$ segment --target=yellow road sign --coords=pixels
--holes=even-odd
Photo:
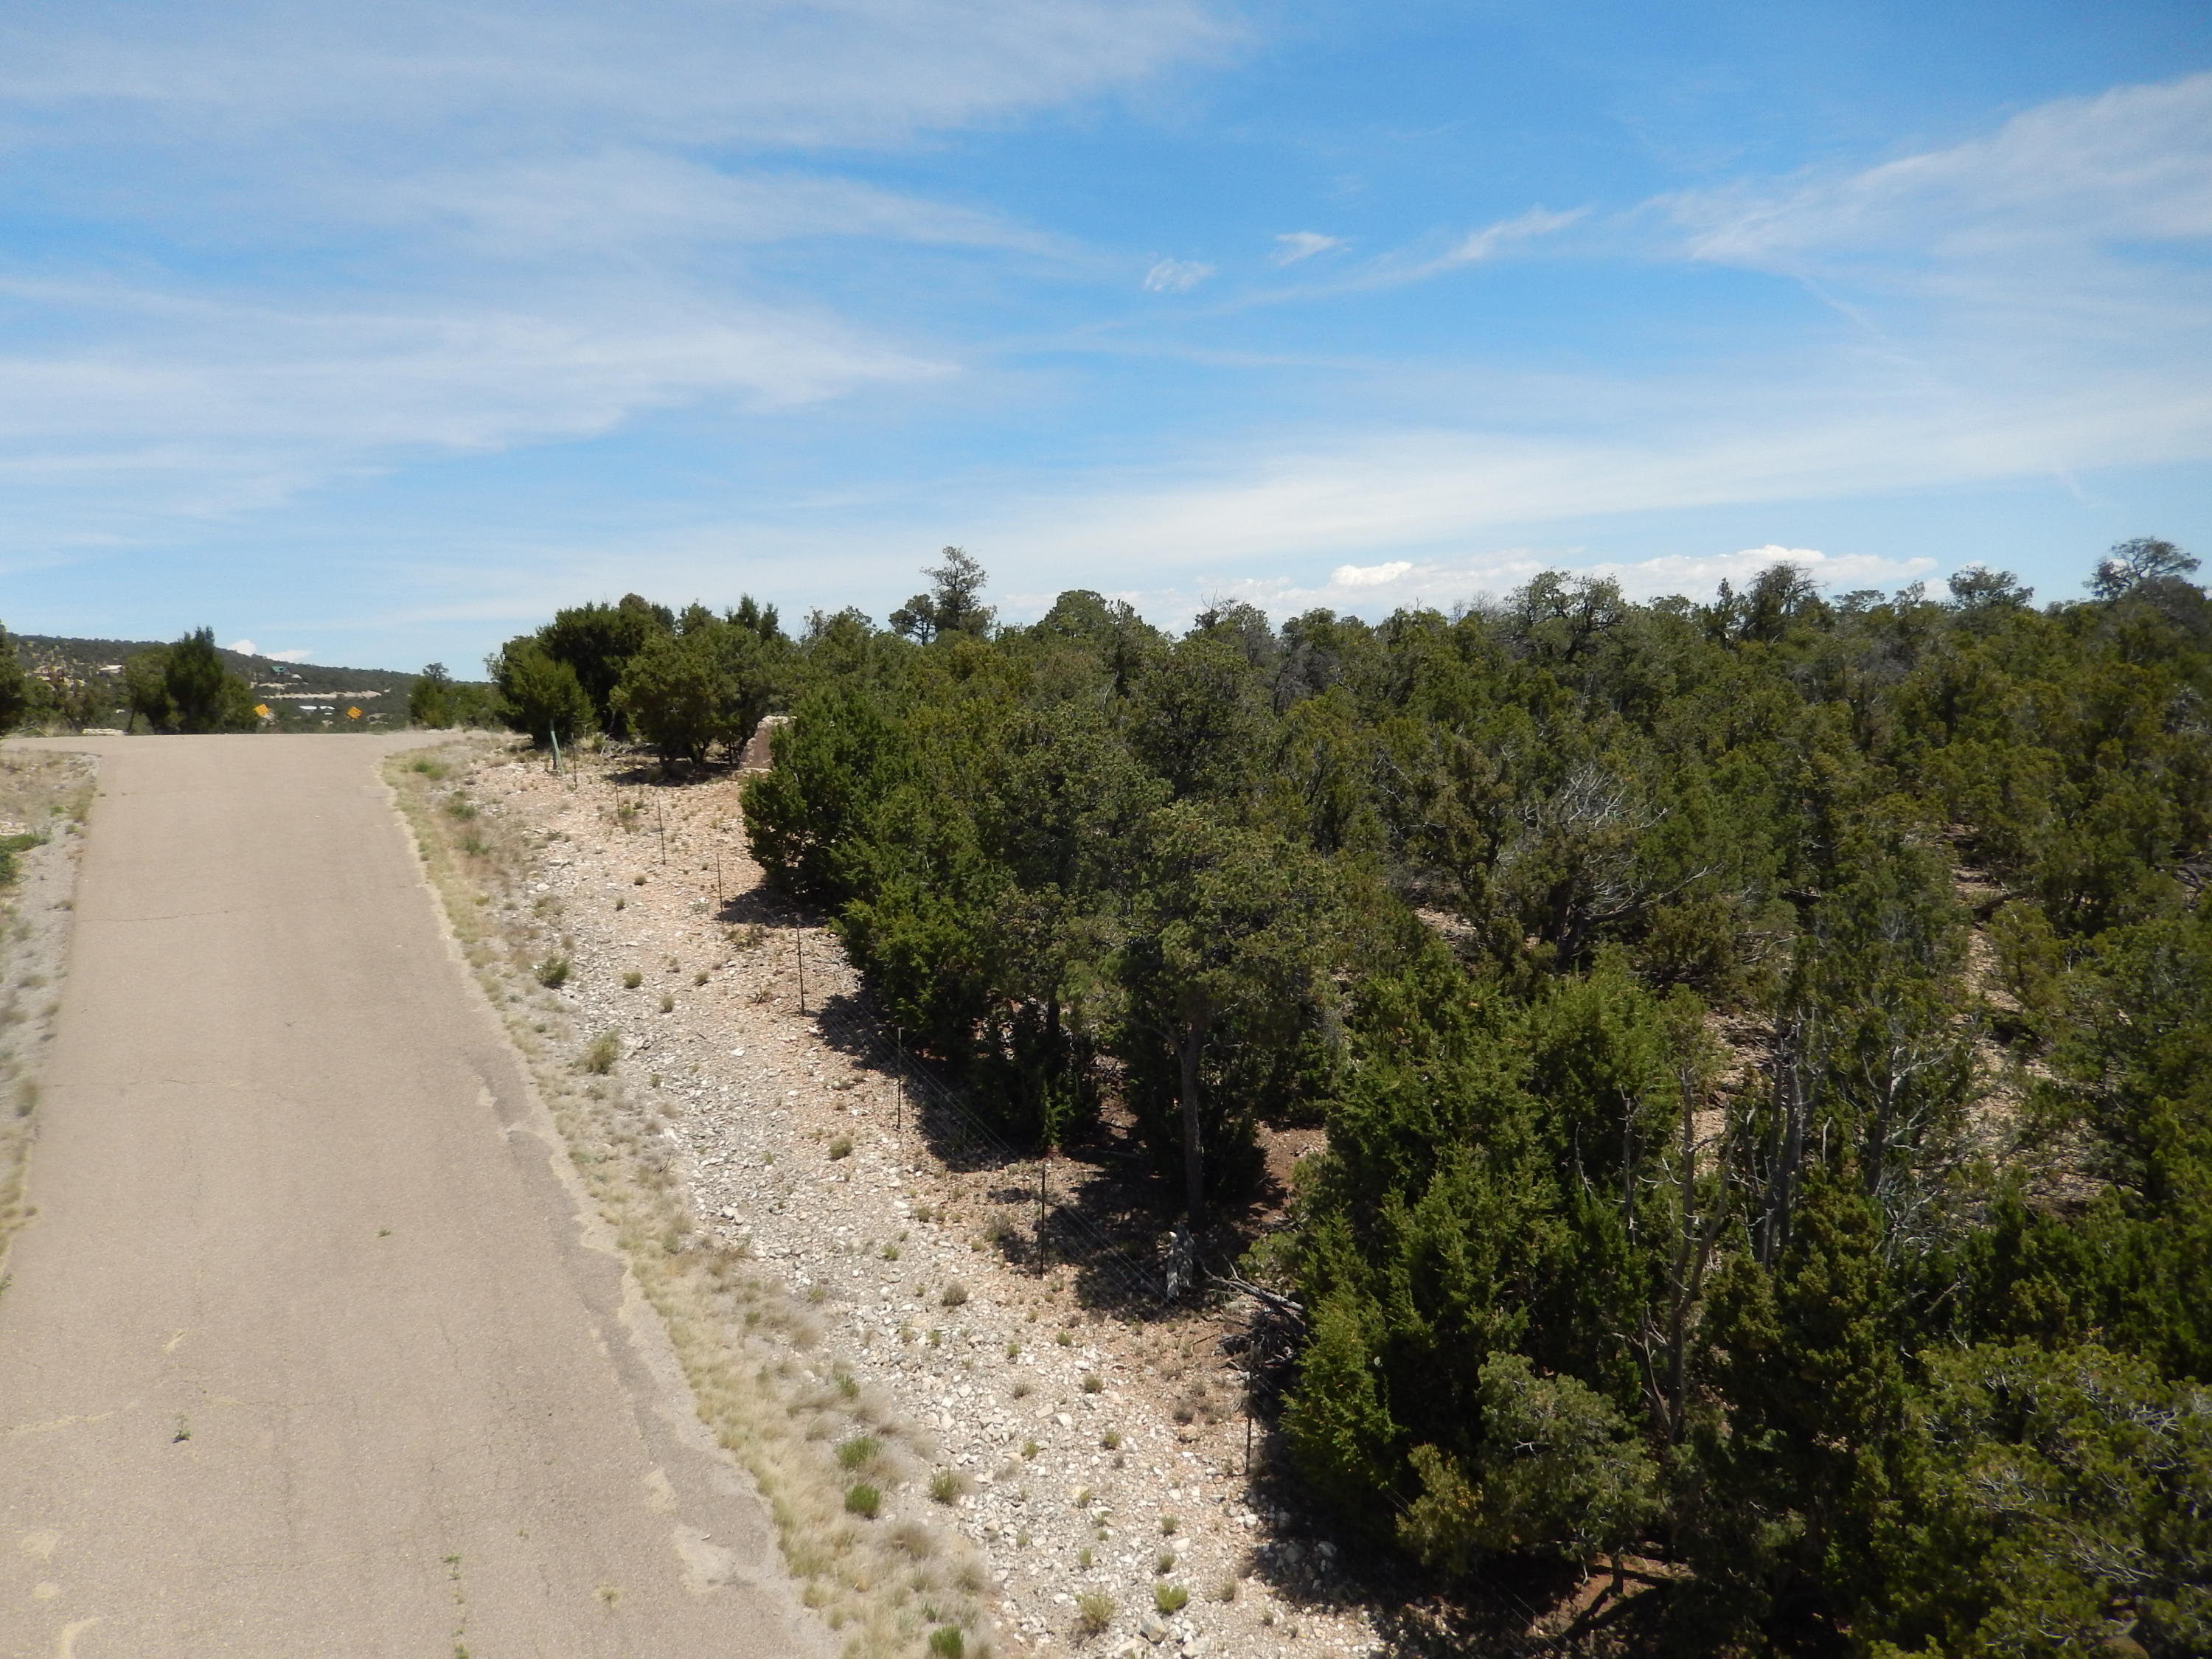
[[[362,717],[361,710],[356,707],[349,707],[346,712],[349,720],[358,720]]]
[[[259,719],[267,720],[272,718],[271,711],[266,704],[256,704],[254,712]]]

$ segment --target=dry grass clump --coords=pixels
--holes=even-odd
[[[580,1069],[589,1074],[604,1076],[611,1073],[619,1057],[620,1040],[617,1033],[611,1030],[601,1032],[584,1050],[578,1061]]]
[[[560,1059],[577,1035],[526,994],[530,978],[553,989],[532,964],[548,923],[520,902],[500,907],[489,901],[520,869],[502,843],[486,843],[434,808],[425,773],[411,763],[388,768],[463,951],[527,1060],[586,1192],[611,1227],[640,1290],[660,1315],[707,1426],[755,1479],[804,1601],[841,1638],[848,1659],[907,1659],[919,1650],[957,1659],[978,1647],[968,1633],[985,1629],[987,1577],[970,1544],[896,1514],[897,1492],[910,1478],[899,1443],[908,1438],[883,1397],[809,1357],[820,1335],[812,1317],[777,1285],[759,1275],[741,1249],[701,1246],[680,1181],[647,1111],[630,1103],[620,1082],[583,1079]],[[482,739],[450,745],[431,762],[466,775],[485,748]],[[939,1498],[940,1474],[930,1481],[930,1496],[950,1503],[965,1489],[957,1474]],[[502,816],[502,834],[519,830]]]

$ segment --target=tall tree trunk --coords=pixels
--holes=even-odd
[[[1188,1217],[1194,1244],[1204,1222],[1203,1161],[1199,1103],[1199,1062],[1206,1030],[1204,1021],[1186,1022],[1178,1036],[1177,1045],[1180,1065],[1180,1091]]]

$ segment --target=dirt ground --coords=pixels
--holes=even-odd
[[[1079,1264],[1036,1262],[1035,1164],[954,1168],[915,1127],[892,1069],[877,1065],[866,1000],[832,933],[766,892],[747,851],[735,775],[665,785],[647,760],[585,755],[562,777],[526,749],[479,738],[441,751],[451,770],[429,787],[441,831],[477,858],[477,921],[540,988],[507,993],[552,1067],[596,1074],[649,1107],[656,1147],[679,1176],[696,1231],[671,1248],[742,1254],[806,1316],[788,1357],[801,1382],[826,1382],[882,1401],[884,1420],[927,1466],[885,1492],[879,1528],[908,1518],[956,1525],[981,1553],[999,1635],[1010,1652],[1255,1656],[1380,1652],[1373,1612],[1359,1604],[1333,1543],[1313,1536],[1249,1467],[1240,1384],[1218,1346],[1227,1326],[1206,1311],[1136,1312],[1093,1296]]]

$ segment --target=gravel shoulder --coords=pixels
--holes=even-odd
[[[1283,1656],[1380,1651],[1370,1611],[1357,1604],[1328,1541],[1311,1537],[1249,1472],[1238,1382],[1218,1348],[1224,1327],[1202,1310],[1132,1316],[1087,1304],[1077,1271],[1000,1245],[1032,1227],[1035,1170],[954,1170],[902,1122],[899,1083],[850,1042],[866,1000],[832,934],[767,892],[746,851],[737,777],[661,786],[641,760],[587,755],[564,776],[507,741],[473,738],[438,751],[438,776],[394,770],[414,799],[417,831],[453,861],[447,896],[483,980],[530,1054],[580,1164],[618,1228],[710,1290],[668,1312],[672,1329],[720,1322],[711,1355],[686,1354],[709,1424],[746,1459],[781,1515],[785,1549],[815,1604],[875,1632],[868,1647],[904,1652],[944,1615],[963,1626],[965,1651]],[[858,1522],[837,1502],[854,1476],[835,1454],[864,1437],[881,1509]],[[953,1553],[962,1559],[932,1589],[901,1597],[900,1573]],[[769,1391],[718,1417],[717,1393],[738,1375]],[[887,1543],[906,1528],[938,1540],[904,1552]]]
[[[4,1285],[9,1243],[32,1212],[26,1182],[36,1133],[41,1069],[53,1036],[65,969],[84,817],[93,790],[96,763],[89,755],[0,753],[0,839],[41,838],[15,854],[16,880],[0,892],[0,1285]]]

